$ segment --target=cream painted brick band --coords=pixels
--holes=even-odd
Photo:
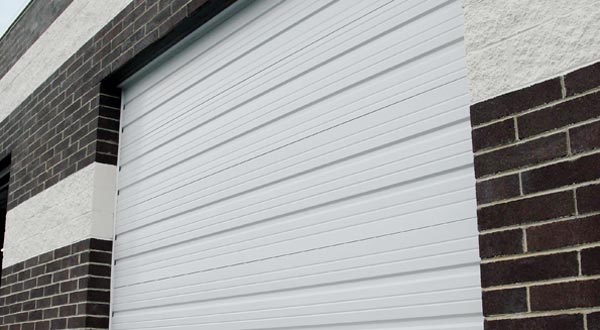
[[[4,120],[7,116],[70,57],[76,52],[91,38],[115,16],[131,2],[131,0],[75,0],[65,10],[21,57],[0,81],[0,121]]]
[[[113,233],[113,214],[116,185],[116,166],[97,163],[92,164],[68,177],[9,211],[7,215],[3,268],[55,249],[89,238],[112,239]]]
[[[569,1],[539,0],[528,1],[518,0],[464,0],[464,6],[466,25],[465,32],[472,104],[534,84],[595,62],[600,58],[600,9],[597,0],[573,0]]]

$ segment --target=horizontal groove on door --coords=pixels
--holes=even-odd
[[[125,82],[117,212],[111,329],[413,329],[483,330],[475,190],[461,1],[455,0],[377,0],[371,1],[311,0],[307,1],[243,1],[163,57],[148,70]]]

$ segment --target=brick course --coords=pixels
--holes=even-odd
[[[60,329],[73,328],[106,329],[108,324],[110,293],[110,276],[112,241],[89,239],[38,256],[11,266],[3,270],[0,286],[0,330],[15,329]]]
[[[485,324],[486,330],[565,329],[588,330],[599,329],[600,283],[600,182],[600,80],[598,76],[600,64],[596,64],[533,86],[473,105],[471,109],[477,184],[478,216],[480,232],[480,247]]]

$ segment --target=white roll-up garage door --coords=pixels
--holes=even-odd
[[[461,2],[436,0],[339,0],[241,1],[124,84],[124,106],[117,209],[112,329],[450,329],[471,330],[483,328],[475,201]]]

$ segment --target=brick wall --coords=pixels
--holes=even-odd
[[[44,254],[4,269],[2,273],[0,296],[0,330],[19,330],[74,329],[78,328],[97,329],[108,329],[110,289],[111,256],[112,242],[93,239],[79,242]]]
[[[484,310],[487,330],[503,329],[600,330],[600,63],[554,79],[471,106],[480,235],[480,247]]]
[[[11,153],[12,160],[9,199],[9,210],[95,161],[108,164],[116,164],[116,142],[118,138],[118,110],[120,101],[105,97],[119,95],[116,86],[121,80],[142,67],[166,49],[226,8],[235,1],[184,0],[170,1],[140,0],[131,3],[69,59],[0,124],[0,159]]]

